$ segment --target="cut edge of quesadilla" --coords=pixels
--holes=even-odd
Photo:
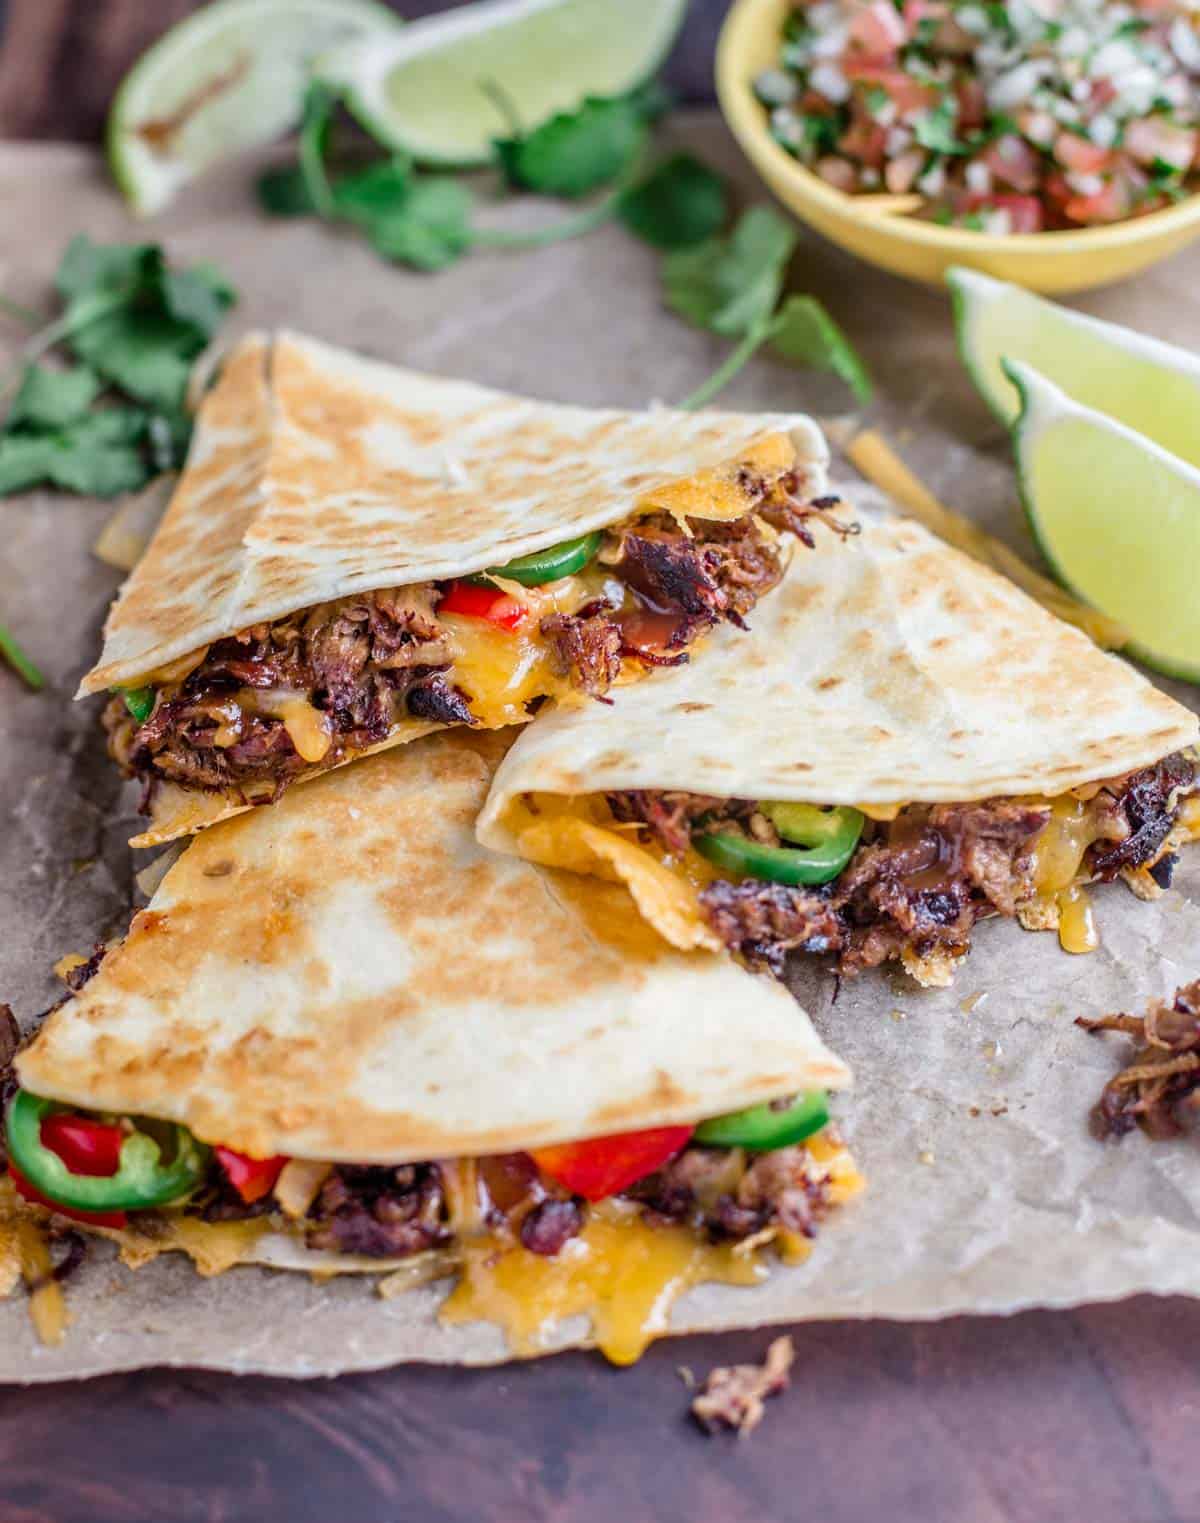
[[[738,626],[778,583],[797,541],[810,545],[814,520],[841,536],[851,530],[824,492],[827,449],[814,423],[797,415],[633,414],[553,406],[393,369],[286,334],[272,342],[253,334],[235,350],[201,410],[189,460],[161,526],[110,613],[101,663],[81,683],[80,693],[113,690],[104,719],[114,760],[144,784],[151,825],[136,844],[162,842],[278,796],[290,784],[441,725],[505,726],[525,722],[545,701],[579,702],[684,660],[722,622]]]
[[[1015,917],[1026,929],[1054,929],[1068,952],[1089,952],[1097,943],[1087,886],[1121,876],[1140,898],[1156,897],[1169,882],[1176,848],[1200,837],[1200,720],[1117,659],[1104,654],[1008,584],[910,524],[872,524],[834,560],[819,552],[796,563],[736,651],[717,632],[702,667],[665,676],[651,691],[620,693],[602,714],[559,712],[519,738],[500,768],[477,827],[482,843],[544,865],[593,875],[625,885],[642,916],[677,948],[726,948],[748,963],[780,972],[789,951],[828,957],[842,974],[894,960],[925,985],[947,985],[968,948],[973,925],[988,915]]]
[[[5,1117],[11,1182],[33,1209],[82,1214],[135,1266],[169,1250],[187,1253],[203,1275],[253,1261],[317,1273],[385,1272],[384,1292],[457,1275],[441,1316],[499,1324],[517,1354],[537,1353],[562,1319],[590,1314],[593,1341],[622,1363],[665,1327],[668,1305],[687,1285],[715,1279],[750,1285],[765,1276],[770,1255],[797,1260],[821,1218],[862,1184],[829,1118],[825,1093],[851,1080],[789,994],[708,953],[677,954],[651,929],[613,914],[616,889],[483,851],[472,828],[505,741],[461,731],[330,774],[279,804],[201,834],[170,869],[122,942],[61,965],[72,989],[13,1062],[20,1088]]]

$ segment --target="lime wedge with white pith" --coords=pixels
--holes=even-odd
[[[109,161],[118,183],[136,212],[149,215],[165,206],[181,186],[219,160],[274,139],[298,123],[305,87],[315,59],[351,40],[400,32],[399,17],[371,0],[215,0],[172,29],[143,55],[122,83],[111,109],[108,127]]]
[[[373,137],[426,163],[466,166],[487,163],[492,155],[492,139],[513,133],[506,111],[529,130],[558,111],[575,109],[586,96],[611,96],[629,91],[653,76],[678,32],[688,0],[483,0],[479,3],[414,22],[382,44],[375,40],[342,48],[322,64],[322,77],[344,88],[348,104]]]
[[[1109,415],[1195,465],[1200,466],[1200,360],[1185,350],[1042,299],[1021,288],[963,268],[954,268],[946,275],[952,294],[961,356],[979,391],[1002,422],[1011,423],[1019,411],[1018,393],[1003,372],[1001,357],[1030,364],[1077,401]]]
[[[1012,363],[1006,367],[1019,395],[1021,411],[1013,432],[1021,493],[1033,534],[1058,577],[1073,593],[1123,624],[1135,637],[1127,651],[1161,672],[1200,682],[1200,596],[1196,595],[1200,560],[1200,471],[1113,418],[1078,403],[1028,366]]]

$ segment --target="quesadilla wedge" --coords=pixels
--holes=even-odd
[[[613,706],[547,715],[520,738],[502,764],[479,824],[480,840],[495,849],[625,883],[642,914],[677,948],[723,948],[778,972],[792,950],[826,956],[842,975],[897,959],[921,984],[947,985],[979,919],[1001,913],[1034,930],[1055,928],[1068,951],[1088,951],[1096,939],[1085,885],[1121,876],[1143,898],[1168,884],[1176,846],[1200,834],[1198,718],[998,576],[906,521],[866,524],[860,536],[830,555],[824,545],[793,563],[783,585],[736,646],[718,631],[700,664],[614,696]]]
[[[327,774],[279,803],[201,834],[175,863],[122,942],[72,973],[76,988],[14,1060],[19,1088],[6,1119],[10,1179],[21,1196],[115,1238],[131,1264],[180,1248],[207,1274],[244,1261],[319,1272],[390,1271],[387,1287],[455,1279],[442,1319],[498,1323],[516,1354],[537,1353],[562,1318],[590,1317],[592,1340],[617,1362],[635,1359],[685,1287],[714,1279],[748,1286],[765,1276],[767,1257],[803,1258],[821,1216],[860,1186],[848,1153],[827,1121],[825,1093],[850,1079],[791,996],[720,957],[678,953],[647,926],[614,910],[622,890],[483,851],[473,829],[505,738],[460,730]]]
[[[116,690],[104,716],[111,753],[127,773],[142,780],[150,825],[133,844],[157,844],[275,798],[296,781],[449,724],[495,728],[523,722],[546,700],[604,696],[610,686],[680,662],[716,624],[743,626],[760,597],[776,585],[797,539],[809,544],[818,518],[845,534],[825,490],[826,447],[812,420],[796,415],[637,413],[555,406],[393,368],[287,333],[271,338],[252,333],[235,348],[200,410],[188,463],[159,530],[110,611],[100,663],[83,679],[80,694]]]

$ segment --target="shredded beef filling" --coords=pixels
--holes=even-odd
[[[310,1248],[380,1257],[402,1257],[450,1242],[451,1233],[446,1223],[446,1204],[441,1173],[435,1162],[397,1167],[338,1164],[325,1181],[312,1209],[306,1239]]]
[[[974,923],[991,914],[1010,916],[1033,894],[1031,850],[1036,837],[1049,820],[1049,810],[1005,798],[976,803],[908,806],[891,822],[870,822],[847,868],[832,882],[810,890],[757,880],[712,882],[699,896],[707,921],[726,946],[752,963],[780,972],[788,952],[835,956],[839,973],[852,974],[897,958],[957,957],[966,952]],[[1109,782],[1090,804],[1103,835],[1088,851],[1084,866],[1091,878],[1102,881],[1149,864],[1159,884],[1171,867],[1160,868],[1158,857],[1174,825],[1180,799],[1197,781],[1195,764],[1185,754],[1175,754],[1150,767]],[[686,850],[696,830],[732,826],[765,841],[773,832],[753,801],[644,790],[607,794],[607,802],[615,820],[640,824],[674,856]]]
[[[121,696],[114,696],[104,712],[110,752],[127,773],[144,781],[143,811],[148,811],[154,788],[164,779],[199,790],[240,790],[255,802],[276,798],[297,776],[315,766],[328,767],[387,738],[405,715],[444,724],[475,723],[468,695],[455,685],[450,645],[436,615],[440,586],[431,583],[349,597],[217,640],[194,671],[162,692],[144,724],[131,717]],[[689,520],[690,536],[667,515],[649,515],[628,529],[612,531],[599,559],[628,595],[621,606],[600,596],[573,614],[553,613],[538,626],[562,674],[584,693],[601,699],[618,676],[625,657],[653,667],[687,661],[687,647],[706,630],[725,619],[741,626],[759,598],[779,582],[784,567],[779,543],[762,530],[763,521],[787,529],[811,545],[808,519],[835,505],[836,497],[803,504],[794,494],[803,488],[799,476],[789,475],[774,483],[746,478],[756,511],[730,523]],[[306,761],[297,751],[282,717],[239,698],[245,690],[265,694],[291,693],[305,699],[325,716],[331,745],[319,764]],[[836,519],[823,519],[839,534],[852,532]]]
[[[814,1165],[811,1154],[798,1144],[747,1158],[740,1150],[693,1145],[684,1149],[661,1170],[634,1185],[627,1193],[659,1219],[691,1223],[715,1240],[745,1239],[773,1226],[811,1238],[830,1204],[829,1182]]]
[[[688,1146],[660,1170],[625,1190],[624,1198],[638,1204],[652,1220],[687,1223],[713,1240],[743,1239],[773,1226],[811,1237],[830,1203],[828,1182],[805,1148],[794,1146],[752,1156],[738,1149]],[[437,1163],[398,1167],[338,1165],[332,1170],[310,1212],[306,1240],[311,1247],[378,1257],[401,1257],[451,1242],[443,1179]],[[587,1204],[542,1175],[527,1153],[478,1159],[478,1191],[485,1221],[539,1256],[555,1257],[586,1225]],[[227,1219],[220,1191],[203,1211],[208,1220]],[[229,1216],[254,1214],[246,1207],[239,1213],[229,1202]]]
[[[1107,1083],[1092,1114],[1093,1129],[1099,1138],[1120,1138],[1139,1125],[1152,1140],[1170,1139],[1194,1128],[1200,1109],[1200,979],[1178,989],[1171,1001],[1153,1001],[1144,1017],[1117,1014],[1095,1019],[1077,1018],[1077,1024],[1091,1032],[1120,1031],[1132,1037],[1137,1047],[1130,1061]]]

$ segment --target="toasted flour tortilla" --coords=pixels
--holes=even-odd
[[[479,847],[472,830],[505,738],[459,731],[331,773],[267,808],[205,833],[188,848],[95,976],[49,1020],[16,1062],[21,1084],[34,1092],[88,1108],[155,1116],[185,1123],[199,1138],[255,1155],[388,1163],[493,1153],[696,1119],[806,1088],[839,1086],[850,1078],[789,995],[710,955],[679,955],[648,928],[621,915],[613,886],[544,871]]]
[[[858,538],[833,545],[823,536],[812,552],[794,559],[782,586],[756,610],[748,635],[716,630],[701,660],[662,675],[661,681],[615,691],[611,705],[549,713],[521,735],[499,769],[477,831],[485,846],[625,880],[652,921],[678,945],[718,945],[695,914],[693,894],[670,895],[642,878],[639,852],[615,831],[584,825],[567,846],[556,832],[522,816],[515,805],[526,792],[580,797],[627,789],[679,790],[706,795],[878,808],[916,802],[962,802],[1022,794],[1053,795],[1147,765],[1199,739],[1200,721],[1117,657],[1103,654],[1079,631],[1057,620],[1010,583],[906,520],[868,523]]]
[[[601,410],[555,405],[387,366],[294,334],[254,334],[238,343],[200,411],[188,462],[162,524],[110,611],[100,661],[80,684],[80,696],[118,686],[135,687],[222,637],[346,595],[466,575],[620,521],[636,510],[663,510],[720,520],[741,516],[752,506],[738,482],[744,464],[801,469],[813,495],[823,491],[828,454],[818,427],[806,416]],[[136,844],[154,844],[247,808],[240,796],[196,793],[170,785],[155,801],[153,825]],[[383,743],[394,746],[429,732],[431,723],[413,719]]]

